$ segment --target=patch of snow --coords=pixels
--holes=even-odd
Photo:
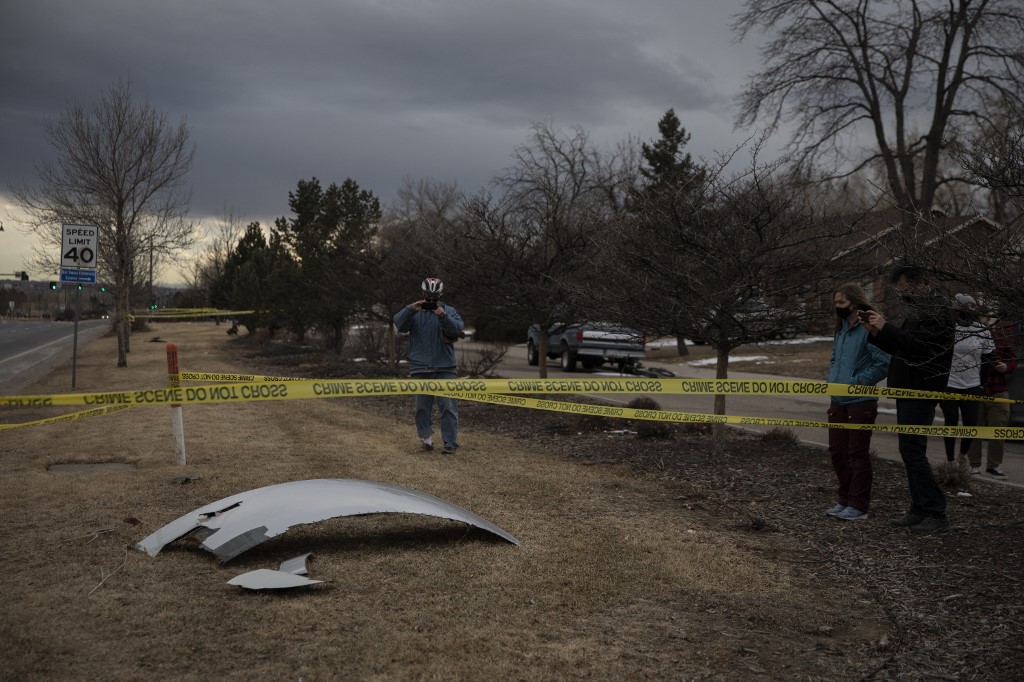
[[[832,337],[819,337],[807,337],[784,340],[780,340],[764,342],[762,345],[804,345],[813,343],[828,342],[832,342]]]
[[[759,362],[768,360],[768,356],[730,356],[730,362]],[[687,363],[692,366],[699,367],[704,367],[717,366],[717,358],[707,358],[707,359],[691,361]]]
[[[791,339],[784,339],[761,342],[756,345],[804,345],[816,343],[829,342],[833,341],[832,337],[818,336],[810,336]],[[647,349],[671,348],[678,346],[677,339],[667,337],[648,341],[647,345]],[[685,344],[688,346],[696,345],[690,339],[685,339]]]

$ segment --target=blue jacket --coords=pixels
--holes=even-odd
[[[410,332],[408,347],[408,358],[411,374],[438,371],[450,371],[457,368],[453,343],[464,329],[464,323],[454,307],[439,302],[446,315],[441,319],[432,311],[416,311],[411,304],[405,307],[394,316],[393,323],[400,333]]]
[[[828,377],[829,383],[834,383],[873,386],[886,376],[889,367],[890,355],[868,341],[870,336],[867,330],[860,324],[851,327],[848,320],[842,320],[842,328],[834,338]],[[842,404],[846,404],[878,399],[871,396],[835,396],[831,399]]]

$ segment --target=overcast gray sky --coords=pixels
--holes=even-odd
[[[0,7],[0,191],[5,194],[11,181],[34,180],[34,163],[51,155],[42,130],[45,118],[59,116],[68,99],[90,104],[118,78],[131,78],[135,93],[175,120],[186,117],[195,145],[192,214],[206,224],[229,209],[244,220],[267,222],[288,213],[287,194],[301,179],[316,176],[326,184],[350,177],[388,202],[404,178],[450,180],[473,191],[510,163],[512,148],[526,141],[531,123],[544,120],[559,128],[581,125],[597,143],[610,145],[632,133],[645,141],[657,137],[657,120],[672,107],[693,137],[688,150],[697,157],[736,145],[750,133],[732,130],[733,100],[746,76],[759,65],[756,44],[732,44],[731,17],[741,8],[741,0],[337,0],[5,0]],[[23,269],[32,241],[18,231],[16,208],[1,196],[0,274]]]

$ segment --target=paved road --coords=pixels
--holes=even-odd
[[[23,386],[38,378],[72,357],[74,329],[74,322],[2,320],[0,324],[0,393],[14,394]],[[110,320],[87,320],[79,323],[79,349],[85,343],[100,336],[110,328]],[[70,390],[70,372],[67,385]]]
[[[778,396],[728,396],[725,409],[730,415],[824,421],[830,398],[815,396],[800,397]],[[660,395],[655,398],[664,409],[706,413],[713,413],[714,396],[701,395]],[[503,377],[537,377],[539,369],[526,364],[526,345],[511,346],[499,370]],[[1024,487],[1024,442],[1007,442],[1003,469],[1008,475],[1004,482]],[[644,360],[646,366],[663,368],[673,372],[679,377],[707,379],[715,376],[715,367],[695,367],[671,358],[660,360]],[[872,447],[884,458],[900,462],[895,434],[875,432],[872,439]],[[804,442],[827,446],[827,432],[822,429],[802,428],[793,429]],[[895,424],[895,401],[883,398],[880,402],[878,424]],[[548,376],[553,378],[602,373],[619,376],[607,370],[581,371],[570,374],[561,371],[556,360],[548,362]],[[945,461],[944,446],[939,438],[931,438],[928,445],[929,458],[935,465]],[[793,378],[770,375],[730,371],[729,379],[773,380]],[[623,404],[627,403],[635,396],[601,395],[602,400]],[[984,473],[974,478],[996,482],[991,476]],[[770,427],[755,427],[750,430],[767,431]],[[942,424],[941,414],[937,412],[936,425]]]

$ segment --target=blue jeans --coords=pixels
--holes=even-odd
[[[458,412],[456,399],[424,394],[415,394],[415,423],[419,437],[424,440],[433,434],[433,405],[436,399],[440,415],[440,421],[441,433],[444,447],[454,449],[458,447]],[[436,371],[434,372],[419,372],[412,375],[412,379],[455,379],[457,375],[455,371]]]
[[[934,477],[932,467],[926,455],[928,437],[922,435],[898,434],[899,452],[905,465],[911,497],[910,514],[927,517],[945,517],[946,498]],[[901,425],[932,425],[937,401],[929,399],[897,399],[897,423]]]

